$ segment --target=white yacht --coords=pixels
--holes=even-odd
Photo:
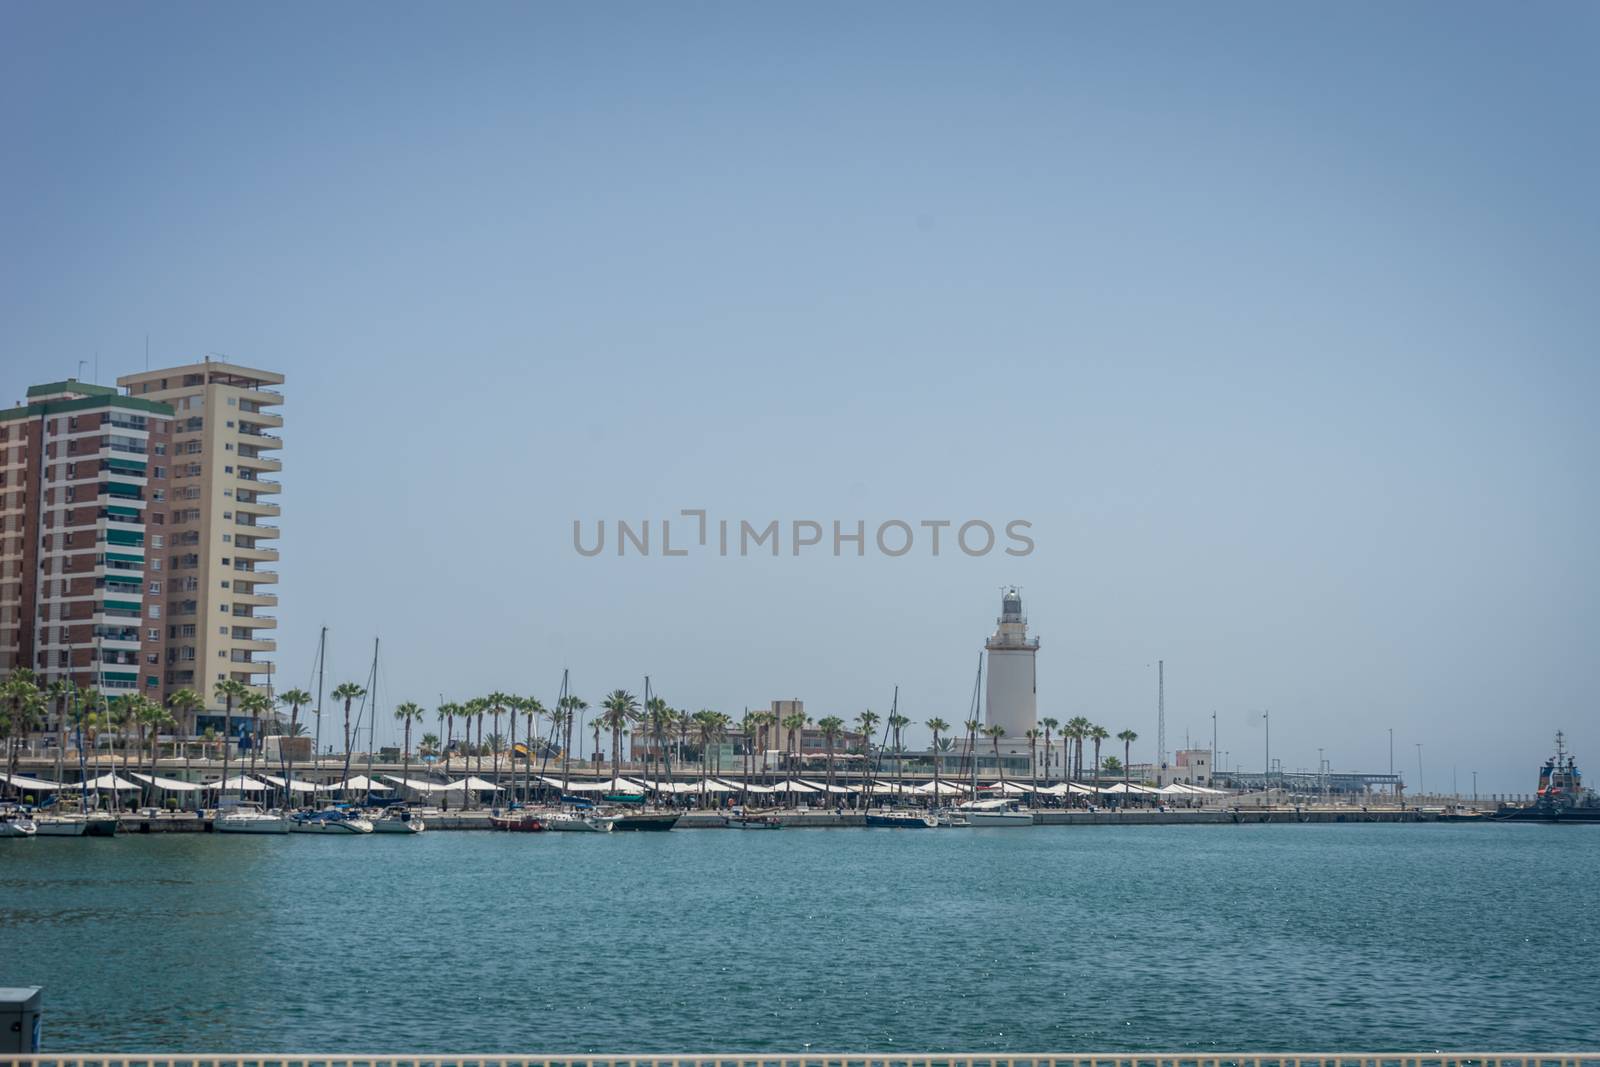
[[[385,810],[380,814],[367,816],[375,833],[391,833],[414,834],[424,832],[426,828],[422,815],[402,806],[394,806]]]
[[[326,809],[318,812],[303,812],[292,815],[290,829],[297,833],[338,834],[369,834],[374,832],[374,823],[358,814],[338,809]]]
[[[214,822],[215,831],[221,833],[259,834],[283,834],[289,831],[289,819],[280,812],[263,810],[257,803],[243,802],[232,806],[228,811],[218,815]]]
[[[78,813],[37,814],[34,820],[38,836],[63,837],[77,837],[86,835],[88,827],[87,817]]]
[[[965,813],[968,825],[975,827],[1021,827],[1034,825],[1034,818],[1031,812],[1019,810],[1015,802],[997,799],[968,802],[960,806],[960,810]]]
[[[557,812],[543,816],[541,820],[546,831],[587,832],[611,832],[614,828],[614,820],[604,816],[571,812]]]

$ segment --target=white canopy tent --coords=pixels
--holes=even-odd
[[[380,776],[387,781],[406,789],[425,795],[430,795],[434,792],[439,791],[442,787],[441,783],[406,778],[398,776],[384,774]]]
[[[144,787],[138,782],[131,781],[118,775],[114,772],[110,772],[85,782],[87,788],[99,790],[136,791],[140,790]]]
[[[778,792],[813,793],[822,791],[821,789],[811,786],[797,779],[790,779],[775,784],[773,791]]]
[[[967,787],[957,782],[942,780],[937,783],[929,782],[910,788],[910,792],[928,796],[934,795],[936,791],[940,795],[962,795],[970,791]]]
[[[354,791],[393,792],[391,787],[371,779],[364,775],[357,775],[345,781],[323,787],[324,791]]]
[[[1154,788],[1128,783],[1117,783],[1111,786],[1103,787],[1100,792],[1106,794],[1137,794],[1154,795],[1160,792]]]
[[[712,779],[712,781],[718,781],[722,784],[729,787],[730,791],[737,792],[747,792],[751,794],[770,794],[778,791],[771,787],[753,783],[741,783],[735,780],[719,779]]]
[[[233,790],[245,792],[264,792],[269,788],[265,783],[244,775],[240,775],[223,780],[204,783],[204,788],[208,790]]]
[[[15,788],[49,792],[76,787],[71,783],[64,784],[18,775],[11,775],[0,771],[0,780]]]
[[[286,779],[270,775],[262,775],[263,780],[280,789],[288,787],[292,793],[311,793],[322,791],[323,787],[319,787],[311,783],[296,779],[291,783]]]
[[[197,783],[149,775],[136,772],[130,772],[130,777],[154,786],[159,789],[170,792],[194,792],[199,791],[205,787]]]
[[[829,785],[825,782],[802,781],[803,784],[817,791],[835,794],[846,795],[858,792],[856,788],[840,785]]]
[[[460,780],[443,785],[434,785],[434,790],[439,792],[458,791],[490,792],[498,791],[499,787],[493,783],[471,775]]]
[[[566,787],[567,792],[575,793],[598,792],[608,791],[611,787],[609,783],[584,780],[573,780]],[[541,780],[548,784],[559,788],[563,785],[560,780],[541,776]]]

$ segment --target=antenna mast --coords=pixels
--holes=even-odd
[[[1166,756],[1164,695],[1164,660],[1158,660],[1158,727],[1157,732],[1158,754],[1158,770],[1165,767],[1167,762]]]

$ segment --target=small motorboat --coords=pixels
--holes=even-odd
[[[778,830],[784,827],[783,822],[775,815],[735,815],[729,817],[726,824],[728,828],[742,830]]]
[[[375,833],[390,833],[413,834],[424,832],[426,827],[422,816],[403,806],[398,805],[389,807],[374,817],[368,817]]]
[[[868,811],[865,816],[865,824],[869,827],[910,829],[931,828],[937,826],[937,821],[932,816],[919,812],[899,810],[881,810],[877,811]]]
[[[37,836],[37,825],[25,812],[19,811],[0,812],[0,838],[16,838]]]
[[[339,834],[369,834],[375,831],[371,821],[357,814],[337,808],[331,808],[318,811],[297,813],[290,818],[290,831],[298,833]]]
[[[489,822],[492,830],[527,833],[542,832],[546,829],[545,817],[531,811],[523,810],[514,810],[501,813],[491,814]]]
[[[262,809],[260,805],[252,802],[244,802],[233,805],[217,816],[213,823],[214,831],[220,833],[251,834],[286,834],[290,828],[290,820],[278,811],[269,812]]]

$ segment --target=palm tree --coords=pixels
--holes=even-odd
[[[440,746],[440,739],[438,734],[429,731],[421,736],[418,746],[419,755],[426,756],[432,755],[436,757]]]
[[[566,713],[559,707],[549,712],[536,697],[522,697],[519,703],[519,709],[524,715],[526,745],[528,754],[525,767],[524,799],[531,799],[533,792],[533,774],[532,763],[536,734],[536,718],[547,717],[550,722],[549,736],[541,746],[540,776],[544,774],[550,746],[561,724],[562,716]]]
[[[768,710],[757,713],[757,718],[761,731],[761,737],[759,743],[762,753],[762,762],[765,763],[765,752],[771,748],[772,742],[772,732],[778,724],[778,717],[776,713]]]
[[[871,761],[872,741],[876,726],[881,719],[879,715],[868,708],[856,716],[856,723],[863,736],[863,782],[862,805],[863,809],[870,807],[870,799],[873,785]]]
[[[470,729],[474,720],[476,721],[477,742],[472,751],[475,757],[475,775],[481,778],[483,747],[483,731],[484,719],[490,707],[485,697],[476,697],[469,700],[466,706],[468,714],[468,725]],[[467,796],[471,797],[474,791],[469,789],[464,791]]]
[[[560,699],[559,703],[561,712],[564,718],[564,737],[562,749],[563,759],[563,793],[570,788],[571,742],[576,715],[588,709],[587,703],[577,696],[570,695]]]
[[[451,749],[454,741],[453,734],[455,719],[462,714],[462,705],[452,702],[442,702],[437,710],[445,724],[445,739],[442,751],[447,774]]]
[[[298,716],[300,708],[312,702],[314,698],[309,692],[296,688],[285,691],[279,695],[278,700],[291,708],[288,736],[292,738],[297,737],[300,725]],[[292,808],[294,804],[293,787],[294,745],[280,747],[280,757],[287,748],[286,765],[285,805]]]
[[[261,726],[261,716],[263,712],[270,711],[273,706],[273,700],[262,692],[252,689],[241,699],[241,709],[250,713],[252,722],[252,739],[250,765],[250,772],[255,774],[258,753],[261,746],[262,733]]]
[[[940,798],[941,762],[940,735],[950,729],[948,722],[938,717],[927,720],[924,725],[932,731],[932,746],[935,790],[934,795],[936,806]]]
[[[785,780],[792,783],[796,763],[798,759],[800,734],[807,724],[807,716],[802,712],[795,712],[783,718],[781,724],[786,732],[786,744],[790,774]],[[793,806],[793,788],[791,784],[789,791],[788,803]]]
[[[150,792],[154,789],[158,755],[158,741],[160,730],[177,728],[177,721],[166,707],[148,698],[140,697],[141,702],[139,713],[141,728],[148,731],[150,742],[150,776],[152,780],[146,792],[146,805],[151,801]]]
[[[32,671],[26,668],[19,668],[12,671],[0,688],[0,697],[10,710],[2,723],[7,743],[7,773],[14,777],[18,772],[21,742],[33,723],[39,720],[46,704]]]
[[[1085,717],[1077,716],[1068,721],[1063,730],[1064,735],[1071,738],[1074,750],[1073,767],[1073,778],[1082,780],[1082,760],[1083,742],[1087,734],[1090,723]]]
[[[343,730],[344,750],[344,761],[340,784],[348,782],[351,758],[351,707],[354,700],[364,698],[367,692],[364,686],[354,682],[347,682],[339,685],[331,692],[332,697],[343,702],[344,724]]]
[[[64,780],[64,755],[66,743],[66,728],[71,705],[77,693],[76,685],[69,679],[58,679],[50,683],[46,690],[46,695],[56,709],[54,726],[57,734],[56,756],[57,754],[56,777],[57,782]]]
[[[496,691],[483,698],[486,704],[486,710],[493,722],[493,736],[499,737],[500,720],[508,705],[516,698],[500,691]],[[498,790],[500,773],[499,748],[493,748],[494,756],[493,768],[495,777],[494,784]]]
[[[826,749],[827,768],[826,779],[830,798],[833,791],[834,777],[835,748],[837,740],[843,731],[845,724],[842,718],[835,716],[828,716],[818,720],[817,725],[823,736]]]
[[[1104,727],[1097,724],[1091,724],[1088,731],[1088,738],[1092,741],[1094,749],[1094,778],[1095,786],[1098,790],[1100,782],[1100,754],[1101,744],[1111,736]]]
[[[1125,751],[1123,762],[1124,790],[1124,800],[1128,791],[1129,777],[1130,748],[1133,741],[1137,740],[1138,736],[1134,731],[1126,729],[1117,734],[1116,738],[1124,743]]]
[[[903,754],[902,731],[911,721],[907,716],[897,713],[892,713],[889,720],[889,724],[893,732],[893,740],[896,763],[896,783],[903,788]]]
[[[186,733],[195,733],[195,713],[204,707],[204,699],[200,694],[189,688],[181,688],[169,694],[166,700],[167,707],[171,710],[178,721],[178,729]],[[202,753],[206,751],[202,743]]]
[[[743,777],[744,788],[741,792],[741,800],[748,796],[748,787],[754,766],[754,741],[758,726],[757,717],[746,708],[739,722],[739,728],[744,740]]]
[[[991,739],[995,757],[1000,785],[1005,785],[1005,778],[1003,765],[1001,761],[999,745],[1000,739],[1005,736],[1005,730],[1003,726],[996,724],[983,727],[981,731],[983,735]]]
[[[1033,789],[1037,794],[1038,784],[1037,744],[1043,733],[1037,729],[1028,729],[1024,735],[1029,744],[1030,764],[1030,771]]]
[[[621,689],[616,689],[606,696],[602,703],[602,713],[597,722],[596,743],[598,748],[598,729],[601,724],[612,734],[612,753],[611,762],[613,781],[619,776],[621,755],[621,738],[626,727],[633,719],[639,708],[637,700],[631,693]]]
[[[413,724],[422,721],[425,716],[424,708],[414,702],[407,701],[397,705],[394,711],[394,718],[403,723],[403,777],[409,781],[409,765],[411,750],[411,735]]]
[[[236,679],[228,678],[217,681],[213,688],[215,695],[224,701],[224,718],[222,734],[223,767],[218,796],[219,806],[226,789],[229,765],[229,746],[232,712],[235,702],[249,695],[252,690]]]
[[[1051,753],[1051,733],[1059,727],[1060,723],[1055,718],[1047,717],[1039,720],[1044,729],[1044,751],[1045,779],[1047,783],[1050,779]]]
[[[662,697],[652,696],[646,702],[644,709],[644,723],[647,741],[644,756],[643,765],[647,781],[650,775],[652,762],[656,767],[656,781],[660,782],[660,769],[665,753],[665,738],[670,729],[672,718],[672,710]]]
[[[701,750],[701,786],[700,805],[703,810],[706,805],[706,798],[708,762],[708,754],[713,744],[718,738],[721,726],[719,713],[703,709],[691,715]]]

